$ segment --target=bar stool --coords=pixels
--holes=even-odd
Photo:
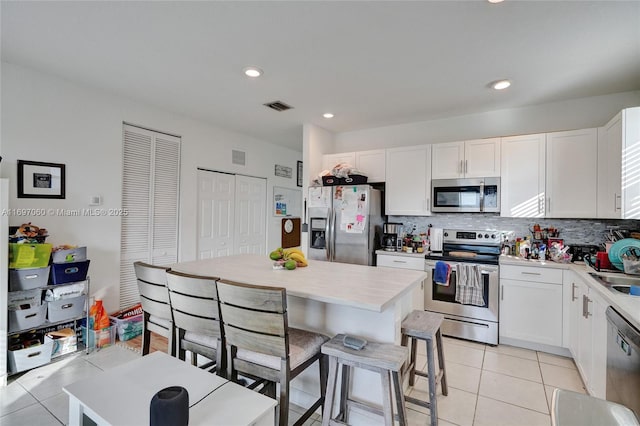
[[[394,421],[392,402],[391,381],[393,384],[393,393],[395,397],[397,410],[397,418],[400,426],[407,425],[407,418],[401,376],[401,369],[407,359],[407,349],[401,346],[370,342],[362,350],[354,350],[343,345],[344,334],[339,334],[322,346],[322,353],[329,357],[329,371],[325,402],[322,418],[322,425],[348,424],[348,411],[350,407],[355,407],[384,416],[385,425],[392,426]],[[350,399],[350,367],[360,368],[379,373],[381,377],[382,385],[383,409]],[[336,388],[338,364],[342,364],[342,379],[340,393],[340,411],[336,417],[332,418]]]
[[[406,317],[401,326],[402,334],[401,346],[406,346],[410,337],[411,341],[410,359],[406,369],[409,374],[409,385],[414,386],[416,374],[428,378],[429,392],[429,401],[424,401],[416,398],[405,396],[405,400],[430,409],[431,426],[437,425],[437,402],[436,391],[437,383],[441,382],[443,396],[448,394],[448,390],[441,332],[440,330],[444,317],[443,315],[425,311],[415,310]],[[417,346],[416,340],[424,340],[426,344],[427,364],[427,372],[416,370]],[[434,342],[437,348],[439,371],[436,376],[433,348]]]

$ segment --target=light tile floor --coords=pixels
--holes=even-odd
[[[438,398],[439,424],[444,426],[489,425],[529,426],[550,425],[550,397],[555,387],[584,392],[583,384],[572,359],[503,345],[495,347],[444,337],[444,349],[449,389],[448,397],[443,396],[439,387]],[[68,424],[68,399],[61,387],[84,378],[88,378],[140,356],[136,352],[119,346],[115,346],[87,355],[79,354],[31,371],[10,380],[7,388],[0,388],[0,426],[38,425],[42,426]],[[429,410],[413,404],[407,404],[409,425],[429,425]],[[418,377],[415,386],[408,391],[411,396],[428,399],[427,380]],[[424,344],[418,347],[419,365],[423,368],[426,364]],[[320,417],[316,414],[306,422],[305,426],[320,426]],[[293,406],[290,418],[290,424],[298,417],[299,407]]]

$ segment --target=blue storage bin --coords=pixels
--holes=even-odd
[[[52,264],[50,276],[51,284],[55,285],[81,281],[85,281],[89,266],[90,260],[85,260],[87,261],[58,264]]]

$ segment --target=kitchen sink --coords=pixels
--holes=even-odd
[[[595,273],[589,273],[594,279],[614,293],[630,294],[630,290],[632,285],[636,286],[640,286],[640,277],[618,276],[603,275]]]

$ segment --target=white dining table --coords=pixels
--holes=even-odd
[[[276,401],[209,372],[200,369],[163,352],[154,352],[94,376],[63,387],[63,391],[69,395],[69,426],[78,426],[84,424],[84,415],[100,426],[123,426],[138,425],[145,426],[150,424],[150,403],[152,398],[158,391],[171,386],[183,386],[189,394],[189,425],[202,426],[222,425],[226,426],[239,425],[257,425],[261,426],[274,425]]]

